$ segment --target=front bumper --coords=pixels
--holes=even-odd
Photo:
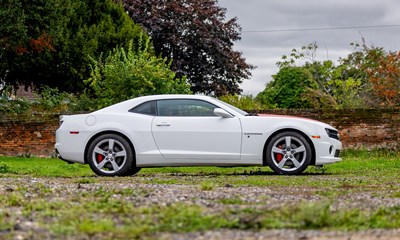
[[[340,153],[342,149],[342,143],[338,140],[331,138],[325,138],[314,142],[316,156],[315,161],[315,165],[318,166],[329,164],[337,162],[342,161],[342,158],[340,157]]]

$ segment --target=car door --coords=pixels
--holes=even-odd
[[[226,118],[218,117],[213,112],[217,106],[203,100],[183,99],[170,99],[166,100],[161,100],[157,101],[157,107],[158,115],[153,119],[152,128],[153,136],[157,146],[165,159],[174,159],[199,160],[199,164],[203,160],[239,160],[241,151],[241,141],[242,133],[240,121],[238,117]]]

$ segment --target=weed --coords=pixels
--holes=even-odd
[[[317,174],[323,175],[327,174],[328,170],[329,169],[325,166],[316,166],[311,170],[315,170],[313,171]]]
[[[113,190],[113,193],[120,196],[126,196],[130,197],[143,196],[148,195],[148,191],[139,189],[127,188],[121,188],[123,189],[119,189]]]
[[[400,198],[400,191],[396,191],[398,192],[394,192],[389,195],[390,197],[395,198]]]
[[[89,184],[96,183],[96,179],[94,178],[81,178],[79,179],[74,181],[74,183],[81,184]]]
[[[233,198],[224,198],[219,200],[218,202],[223,203],[221,204],[232,205],[239,205],[244,203],[244,202],[241,198],[237,197]]]
[[[12,192],[6,195],[1,195],[0,197],[0,201],[1,205],[9,207],[13,207],[24,206],[26,202],[25,198],[18,192]]]
[[[28,152],[24,153],[22,153],[17,156],[19,158],[32,158],[32,154]]]
[[[116,228],[115,224],[112,220],[102,218],[104,219],[84,219],[78,222],[77,224],[77,228],[80,232],[88,234],[90,236],[92,236],[98,233],[102,233],[102,232],[106,233],[112,231]]]
[[[208,181],[204,181],[202,182],[201,183],[200,190],[206,191],[210,191],[214,189],[216,187],[214,182]]]
[[[5,163],[0,163],[0,173],[4,173],[2,174],[9,173],[15,173],[11,168],[10,166]]]
[[[0,211],[0,236],[4,234],[3,233],[13,230],[15,224],[15,220],[10,217],[12,215],[7,211]]]

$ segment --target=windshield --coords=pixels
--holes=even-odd
[[[240,114],[244,116],[249,116],[250,114],[236,107],[229,104],[218,99],[216,99],[217,101],[226,106],[232,109]]]

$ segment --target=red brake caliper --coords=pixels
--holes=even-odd
[[[279,153],[278,154],[277,152],[276,157],[277,162],[280,162],[283,158],[283,154]],[[280,146],[278,146],[279,149],[283,149],[282,148],[281,144]]]
[[[97,162],[99,163],[103,161],[104,157],[103,155],[99,154],[97,154]]]

